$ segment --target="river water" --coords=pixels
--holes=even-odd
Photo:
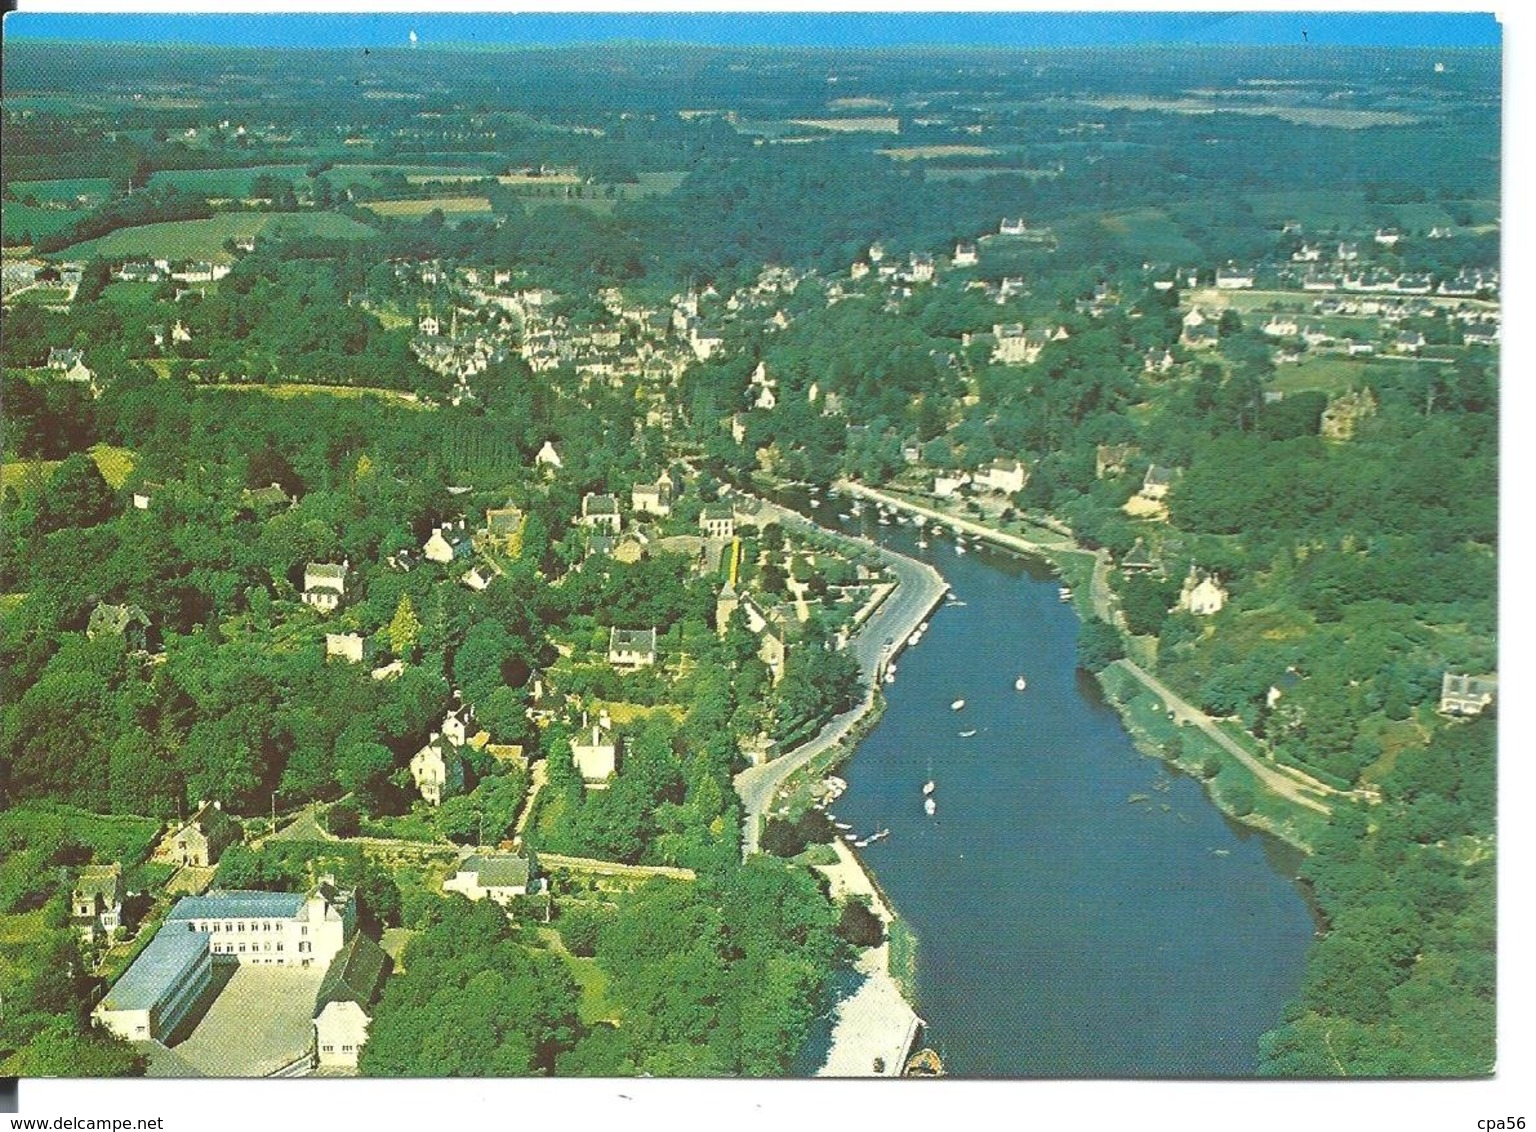
[[[960,603],[938,608],[920,643],[900,654],[884,717],[841,772],[851,785],[833,809],[858,832],[892,831],[861,853],[918,939],[917,1009],[950,1074],[981,1077],[1216,1077],[1252,1075],[1257,1065],[1257,1037],[1276,1025],[1299,984],[1315,923],[1296,882],[1297,854],[1279,842],[1231,823],[1207,800],[1199,784],[1140,754],[1093,680],[1075,670],[1076,618],[1044,563],[975,544],[961,556],[948,536],[920,550],[913,526],[876,524],[871,506],[860,519],[840,520],[847,498],[813,507],[789,497],[824,525],[866,535],[939,568]],[[935,780],[936,815],[923,812],[921,787]]]

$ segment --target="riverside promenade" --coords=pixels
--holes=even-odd
[[[867,540],[819,526],[790,510],[764,500],[763,507],[789,529],[810,530],[875,553],[896,577],[896,586],[871,613],[849,642],[849,650],[858,662],[866,693],[858,704],[830,720],[818,734],[800,746],[765,763],[740,772],[733,781],[743,804],[743,843],[745,856],[756,852],[764,817],[769,811],[779,789],[790,776],[829,749],[844,741],[873,705],[876,685],[885,663],[894,658],[947,592],[948,584],[933,566],[903,556]]]

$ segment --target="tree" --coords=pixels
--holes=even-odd
[[[1083,623],[1079,631],[1077,649],[1078,667],[1090,672],[1098,672],[1125,655],[1123,642],[1119,632],[1112,626],[1096,619],[1089,619]]]
[[[391,649],[395,656],[403,659],[409,656],[417,641],[421,630],[421,624],[415,613],[408,594],[402,594],[387,630],[387,635],[390,642]]]

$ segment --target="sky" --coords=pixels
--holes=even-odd
[[[944,45],[1037,46],[1095,46],[1167,44],[1418,46],[1498,46],[1501,27],[1490,13],[1458,12],[975,12],[929,11],[804,13],[786,12],[538,12],[528,13],[413,12],[398,10],[358,13],[100,13],[20,10],[5,17],[6,38],[67,39],[106,42],[179,42],[237,46],[368,47],[404,46],[413,30],[422,45],[553,45],[617,39],[737,45],[850,46]]]

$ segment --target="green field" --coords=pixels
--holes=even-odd
[[[66,230],[84,215],[84,210],[44,208],[13,202],[6,202],[0,214],[0,230],[7,240],[17,240],[28,233],[33,241]]]
[[[1273,379],[1269,384],[1271,389],[1285,393],[1292,393],[1315,390],[1331,394],[1360,386],[1368,381],[1374,367],[1371,363],[1339,357],[1308,357],[1300,365],[1286,365],[1278,368]]]
[[[150,179],[150,186],[171,185],[186,191],[217,197],[245,197],[250,195],[252,183],[258,176],[270,175],[295,183],[307,181],[306,166],[295,164],[283,165],[268,165],[244,168],[185,170],[167,170],[154,173]]]
[[[430,198],[422,200],[388,200],[369,203],[365,207],[381,216],[393,218],[416,219],[425,216],[435,210],[439,210],[447,217],[491,213],[491,202],[484,196],[452,197]]]
[[[306,234],[323,238],[367,238],[373,230],[337,213],[225,213],[206,219],[153,224],[121,229],[97,239],[70,246],[54,255],[57,259],[161,257],[173,260],[198,259],[231,259],[223,246],[229,239],[254,237],[270,230],[289,227]]]
[[[322,175],[334,186],[345,186],[355,184],[367,185],[375,182],[381,173],[396,172],[407,177],[460,176],[493,177],[494,173],[483,171],[476,167],[458,166],[362,163],[335,164]]]
[[[1149,208],[1120,213],[1107,214],[1098,221],[1101,228],[1115,238],[1128,253],[1134,256],[1154,260],[1180,262],[1199,259],[1200,249],[1186,238],[1175,223],[1161,210]]]
[[[22,844],[33,846],[58,846],[69,840],[91,847],[100,862],[122,862],[126,868],[147,858],[162,825],[157,819],[128,815],[110,815],[96,814],[68,805],[40,802],[20,804],[0,813],[0,839],[13,837]]]
[[[74,202],[82,195],[90,199],[90,203],[97,203],[111,194],[112,182],[106,178],[70,178],[66,179],[11,182],[10,187],[14,196],[19,199],[30,197],[40,201],[48,200]]]

